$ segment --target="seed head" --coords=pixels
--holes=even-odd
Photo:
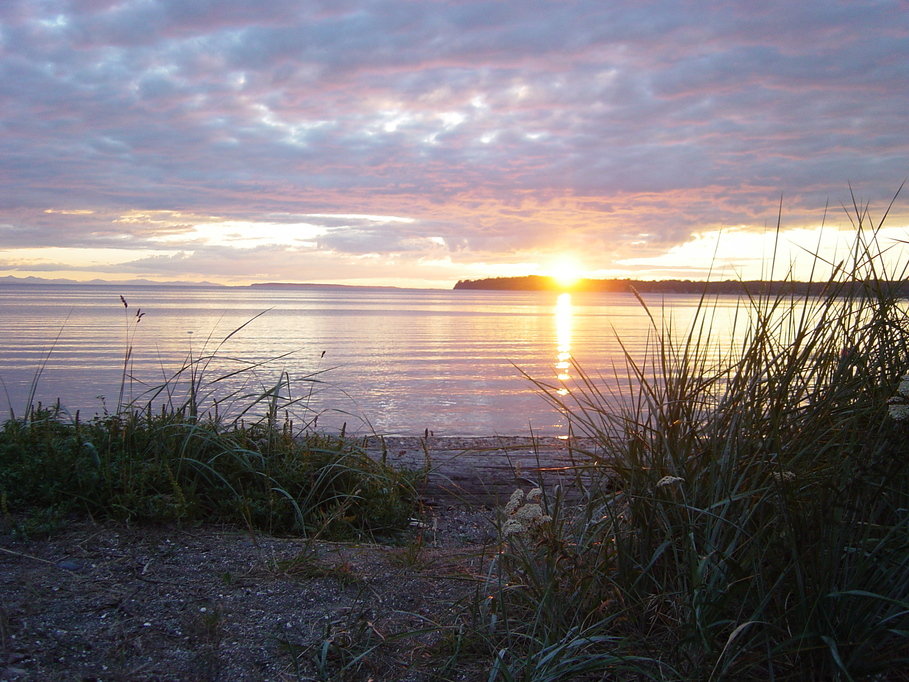
[[[657,488],[672,487],[679,487],[685,482],[685,478],[674,476],[668,475],[663,477],[657,482],[656,486]]]
[[[506,519],[502,527],[503,538],[511,535],[527,533],[552,520],[550,516],[543,513],[542,505],[533,501],[541,497],[542,489],[534,488],[526,496],[521,488],[514,491],[504,509]]]
[[[524,497],[524,491],[519,488],[514,491],[504,509],[505,515],[513,515],[523,501]]]

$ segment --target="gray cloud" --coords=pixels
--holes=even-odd
[[[114,222],[128,211],[172,211],[271,223],[275,214],[375,214],[413,218],[414,223],[361,224],[323,218],[319,248],[341,254],[406,253],[425,259],[443,247],[457,258],[504,261],[521,251],[552,248],[553,234],[580,251],[628,249],[642,231],[657,245],[677,245],[703,226],[765,222],[783,192],[791,220],[813,219],[829,197],[841,201],[849,182],[868,200],[883,201],[909,172],[905,116],[909,99],[909,21],[903,2],[710,3],[490,2],[415,3],[402,0],[295,2],[144,0],[22,2],[0,5],[0,224],[0,247],[82,245],[162,250],[153,237],[186,229],[178,220],[139,225]],[[45,213],[50,208],[94,209],[92,216]]]

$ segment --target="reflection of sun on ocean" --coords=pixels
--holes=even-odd
[[[557,345],[557,362],[555,366],[557,373],[558,382],[568,382],[571,378],[569,371],[571,366],[572,305],[571,294],[563,293],[558,296],[555,314]],[[567,396],[570,390],[563,384],[555,392],[560,396]]]
[[[550,275],[557,285],[564,288],[569,288],[576,284],[581,278],[580,267],[577,261],[567,258],[563,258],[553,263],[550,269]]]

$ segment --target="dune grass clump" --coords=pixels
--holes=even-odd
[[[301,401],[292,396],[289,376],[285,372],[274,386],[256,391],[242,381],[232,390],[222,386],[260,366],[250,365],[211,380],[206,377],[215,353],[200,352],[161,385],[144,390],[144,402],[124,402],[125,388],[121,388],[117,412],[83,420],[56,407],[28,406],[22,418],[11,418],[0,428],[0,513],[18,518],[21,529],[46,527],[73,513],[135,521],[160,522],[164,521],[233,523],[270,533],[342,538],[384,535],[407,527],[417,505],[416,484],[421,473],[398,470],[374,460],[352,439],[294,427],[291,415]],[[140,317],[134,316],[129,321],[123,381],[131,381],[132,337]]]
[[[227,426],[212,420],[192,421],[179,414],[128,413],[124,415],[101,417],[85,422],[65,420],[53,409],[33,410],[26,419],[8,421],[0,432],[0,493],[5,511],[35,513],[46,518],[75,512],[134,521],[200,521],[238,524],[276,534],[321,534],[336,538],[388,533],[406,527],[414,508],[416,475],[398,471],[373,460],[355,444],[336,437],[314,434],[294,435],[288,430],[271,431],[267,425]]]
[[[580,372],[579,386],[566,398],[544,383],[538,384],[555,406],[569,415],[575,432],[592,438],[589,467],[604,474],[585,490],[583,505],[569,507],[558,489],[541,496],[546,523],[503,537],[503,550],[491,566],[487,589],[476,610],[474,624],[492,653],[491,679],[530,680],[629,678],[721,680],[903,679],[909,662],[909,430],[905,406],[909,399],[909,325],[906,302],[897,298],[895,284],[907,273],[887,270],[878,236],[882,222],[871,226],[866,211],[855,208],[856,242],[847,262],[834,264],[821,297],[756,294],[742,303],[733,340],[723,344],[710,333],[715,309],[703,299],[697,319],[681,335],[654,316],[649,350],[641,357],[625,357],[634,382],[623,386]]]

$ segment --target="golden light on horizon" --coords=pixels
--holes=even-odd
[[[549,270],[549,275],[559,287],[569,288],[575,285],[581,278],[581,273],[580,266],[577,260],[567,257],[563,257],[553,263]]]

